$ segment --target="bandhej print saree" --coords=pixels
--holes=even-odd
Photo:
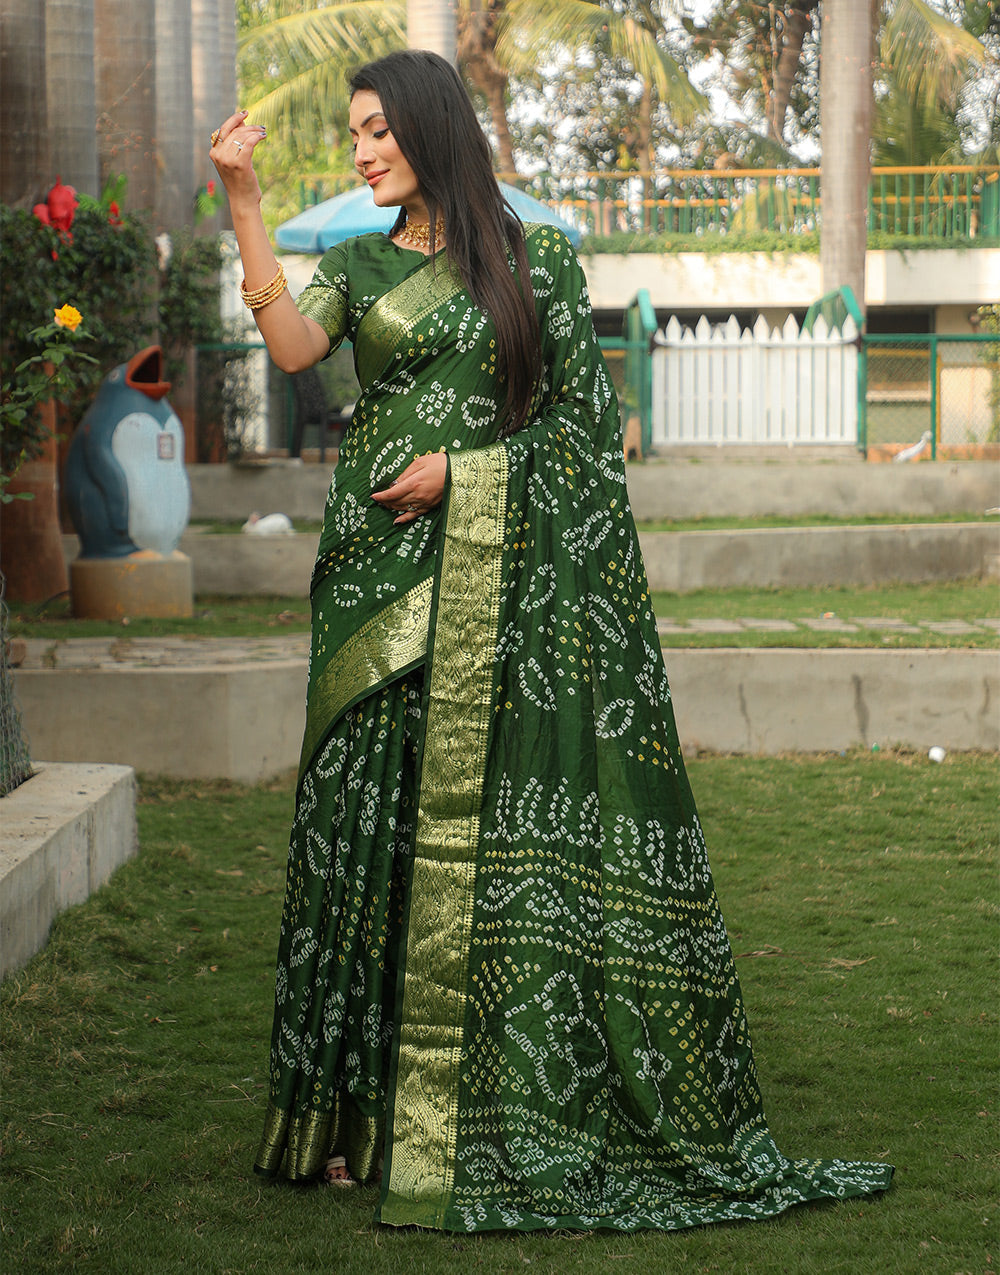
[[[279,949],[268,1112],[257,1167],[263,1175],[314,1178],[335,1151],[359,1180],[381,1179],[380,1221],[445,1229],[670,1228],[773,1215],[798,1202],[885,1189],[893,1171],[886,1164],[786,1159],[775,1147],[764,1119],[740,989],[683,763],[626,489],[617,402],[595,337],[582,273],[568,241],[550,226],[528,226],[526,240],[548,374],[527,427],[504,439],[491,326],[447,267],[369,235],[330,250],[299,304],[337,341],[352,336],[362,393],[333,478],[312,586],[313,632],[307,718]],[[418,454],[443,449],[450,456],[443,508],[403,527],[369,498]]]

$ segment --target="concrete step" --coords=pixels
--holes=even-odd
[[[834,751],[876,743],[925,749],[937,744],[949,750],[1000,749],[1000,660],[994,650],[950,649],[673,649],[665,652],[683,748],[773,754],[789,751]],[[304,635],[272,640],[257,659],[251,641],[220,640],[214,654],[212,639],[196,640],[183,665],[171,664],[169,643],[160,643],[159,663],[151,666],[135,660],[94,667],[97,657],[63,667],[23,667],[15,671],[15,687],[35,754],[57,760],[116,762],[147,772],[186,778],[228,778],[252,783],[295,767],[303,731],[307,662]]]
[[[36,773],[4,798],[0,836],[0,977],[21,967],[44,945],[54,918],[67,907],[82,902],[137,851],[135,774],[128,765],[36,763]]]
[[[848,450],[835,457],[805,459],[788,447],[765,455],[756,449],[709,449],[693,455],[660,457],[626,467],[631,504],[638,519],[681,518],[728,515],[742,517],[827,515],[845,517],[881,515],[934,516],[951,513],[978,513],[1000,504],[1000,466],[991,461],[935,462],[869,465]],[[285,459],[250,463],[188,466],[192,495],[192,519],[244,522],[251,512],[282,512],[294,519],[321,520],[333,465],[313,465]]]
[[[1000,520],[989,522],[753,529],[749,530],[652,532],[640,531],[640,540],[651,588],[681,593],[703,588],[768,588],[864,586],[893,582],[920,583],[986,575],[1000,553]],[[191,528],[181,540],[181,551],[192,559],[196,594],[307,596],[319,536],[308,534],[268,537],[206,534]],[[69,563],[78,553],[77,538],[64,536],[64,552]]]
[[[992,558],[1000,551],[1000,521],[987,522],[818,527],[652,533],[640,531],[640,540],[651,589],[682,593],[699,589],[736,588],[863,587],[894,582],[914,584],[982,576],[987,572]]]

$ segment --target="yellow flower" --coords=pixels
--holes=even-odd
[[[75,331],[82,321],[82,315],[76,308],[69,304],[65,304],[59,309],[54,312],[54,318],[55,322],[58,326],[63,327],[75,332]]]

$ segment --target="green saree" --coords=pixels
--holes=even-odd
[[[312,590],[314,623],[308,713],[277,969],[270,1100],[257,1170],[296,1179],[317,1175],[331,1150],[345,1155],[355,1178],[374,1178],[384,1138],[379,1220],[452,1230],[677,1227],[775,1214],[797,1202],[885,1189],[893,1171],[882,1163],[788,1160],[774,1146],[764,1120],[740,990],[683,764],[626,488],[617,404],[595,337],[581,269],[565,237],[549,226],[526,228],[547,375],[528,426],[502,439],[491,328],[439,257],[436,265],[370,235],[329,252],[300,304],[335,340],[353,336],[362,393],[331,487]],[[418,453],[447,450],[450,474],[443,509],[402,528],[368,498]]]

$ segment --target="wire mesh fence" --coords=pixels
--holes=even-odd
[[[1000,337],[981,334],[958,335],[913,334],[897,336],[868,335],[864,339],[864,392],[865,416],[861,440],[868,451],[880,449],[897,453],[907,449],[921,449],[911,454],[976,456],[1000,445]]]

